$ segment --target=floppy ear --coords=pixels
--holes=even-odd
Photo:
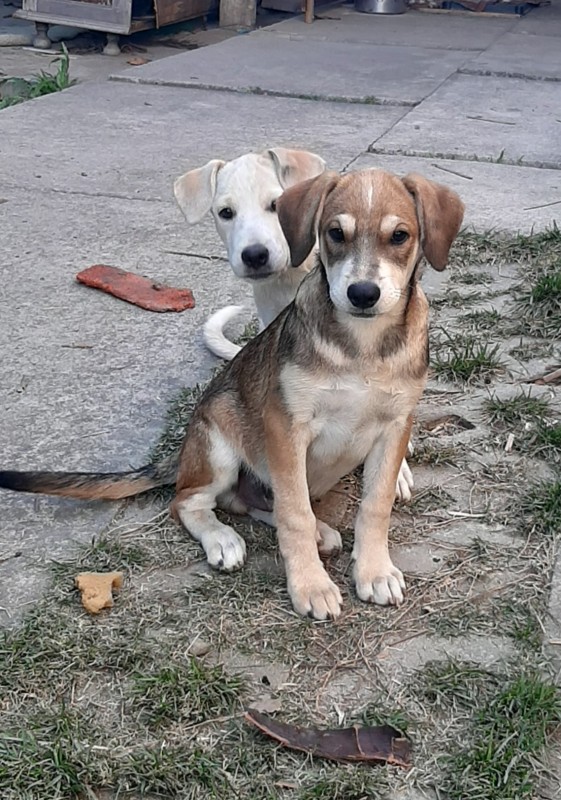
[[[280,224],[290,249],[292,266],[297,267],[304,262],[315,244],[319,220],[321,216],[327,195],[331,192],[340,179],[338,174],[334,172],[325,172],[319,176],[300,183],[286,190],[277,200],[277,211]]]
[[[174,194],[177,202],[187,221],[191,225],[198,223],[210,209],[215,191],[217,174],[226,162],[221,160],[211,160],[203,167],[186,173],[174,182]]]
[[[288,188],[300,182],[317,176],[325,171],[325,161],[319,156],[313,153],[306,151],[287,149],[280,147],[267,150],[267,153],[273,162],[279,182],[284,189]]]
[[[457,194],[448,188],[433,182],[419,175],[412,173],[403,178],[403,184],[414,197],[421,233],[421,243],[424,254],[429,263],[437,270],[441,271],[446,267],[450,248],[459,231],[463,219],[464,205]]]

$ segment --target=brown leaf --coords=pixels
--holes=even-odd
[[[552,385],[561,384],[561,367],[556,368],[550,368],[544,373],[539,374],[532,377],[527,380],[526,383],[535,383],[539,385],[545,385],[550,384]]]
[[[280,722],[249,708],[244,715],[246,721],[258,728],[261,732],[289,748],[306,752],[312,755],[334,760],[355,762],[359,761],[387,763],[408,768],[411,763],[411,743],[390,726],[366,727],[353,726],[352,728],[320,731],[312,728],[304,728]]]

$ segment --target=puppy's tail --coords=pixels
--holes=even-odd
[[[94,473],[34,471],[30,472],[0,471],[0,488],[21,492],[55,495],[92,500],[115,500],[137,495],[150,489],[175,483],[178,466],[179,455],[176,453],[156,464],[150,464],[139,469],[120,473]]]
[[[223,330],[227,323],[239,315],[243,310],[243,306],[227,306],[214,313],[207,321],[203,328],[203,336],[206,346],[210,349],[212,353],[228,361],[233,359],[240,351],[242,348],[225,337]]]

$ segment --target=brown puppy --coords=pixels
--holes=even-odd
[[[341,594],[324,569],[318,552],[332,552],[340,547],[340,535],[314,517],[311,499],[321,497],[344,475],[364,463],[364,493],[355,524],[354,579],[358,596],[364,601],[399,604],[403,598],[404,580],[388,553],[388,531],[396,479],[409,439],[413,412],[424,387],[427,373],[428,305],[418,279],[423,254],[435,269],[443,270],[463,217],[463,206],[456,193],[414,174],[402,179],[377,169],[341,175],[326,173],[287,190],[277,202],[279,218],[296,266],[305,259],[319,237],[319,264],[303,281],[294,300],[270,326],[248,344],[207,389],[193,415],[184,440],[177,473],[177,493],[172,510],[195,539],[201,542],[210,565],[230,571],[243,565],[246,543],[233,529],[215,518],[216,505],[238,511],[248,510],[237,491],[255,480],[273,489],[275,523],[293,605],[298,612],[322,619],[340,614]],[[171,471],[153,465],[133,473],[105,476],[38,473],[0,473],[0,487],[84,497],[125,497],[165,482]]]

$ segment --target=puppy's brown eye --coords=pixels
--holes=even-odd
[[[277,201],[275,200],[273,200],[270,205],[269,208],[270,211],[274,213],[276,212],[277,208]]]
[[[218,213],[219,217],[225,220],[229,220],[233,218],[234,216],[234,211],[229,207],[223,207]]]
[[[338,243],[343,243],[345,240],[344,234],[341,228],[337,227],[333,227],[328,230],[328,234],[332,241]]]
[[[402,230],[396,230],[392,235],[391,240],[391,244],[396,245],[400,245],[405,243],[409,239],[409,235],[406,231]]]

